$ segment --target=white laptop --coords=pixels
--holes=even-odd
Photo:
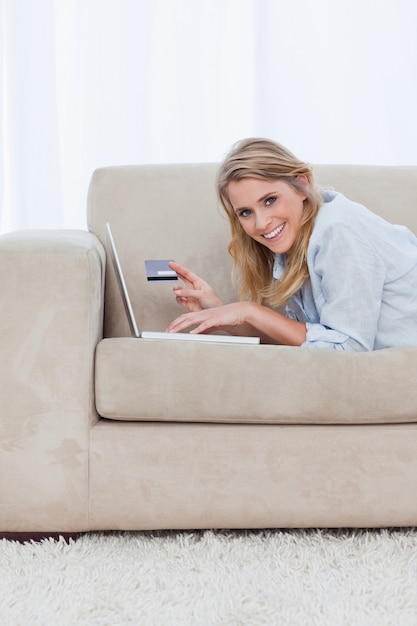
[[[200,334],[179,333],[175,333],[148,331],[140,331],[138,327],[120,262],[110,224],[106,222],[106,229],[107,239],[112,259],[114,269],[119,285],[124,305],[133,337],[147,339],[193,341],[203,342],[232,343],[260,344],[260,337],[241,336]]]

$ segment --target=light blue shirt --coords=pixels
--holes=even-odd
[[[287,302],[286,313],[288,317],[306,323],[307,335],[303,347],[312,347],[354,351],[367,351],[406,345],[417,345],[417,239],[410,230],[403,226],[392,225],[361,205],[350,201],[339,192],[327,191],[322,193],[324,202],[319,211],[310,240],[307,253],[307,261],[310,277],[296,294]],[[285,255],[276,255],[273,275],[277,280],[281,277],[285,262]]]

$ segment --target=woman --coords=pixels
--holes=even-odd
[[[172,322],[167,330],[175,333],[194,326],[193,333],[205,333],[221,329],[233,334],[256,335],[265,343],[359,351],[417,344],[417,239],[407,228],[390,224],[364,207],[333,191],[320,191],[315,184],[311,168],[282,146],[269,140],[249,139],[237,143],[220,167],[217,184],[220,200],[229,218],[232,235],[229,250],[234,262],[234,272],[241,276],[241,302],[223,305],[209,284],[178,264],[171,264],[186,286],[174,288],[177,301],[189,311]],[[285,315],[275,310],[285,306]]]

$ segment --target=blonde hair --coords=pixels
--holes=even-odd
[[[282,306],[287,300],[299,290],[309,275],[306,259],[307,249],[315,218],[321,205],[321,196],[314,182],[312,168],[307,164],[299,160],[288,150],[279,144],[269,140],[253,138],[240,141],[232,149],[220,167],[217,179],[217,190],[222,205],[229,219],[231,230],[231,239],[228,248],[234,263],[233,274],[235,278],[239,274],[241,283],[240,294],[241,299],[248,299],[255,302],[276,307]],[[280,281],[272,281],[272,276],[275,254],[266,247],[253,239],[244,231],[229,199],[228,186],[231,181],[239,181],[245,178],[253,178],[270,181],[283,180],[296,190],[307,194],[304,204],[303,216],[299,233],[291,249],[287,252],[283,274]],[[302,184],[296,177],[300,175],[304,175],[308,181],[308,185]]]

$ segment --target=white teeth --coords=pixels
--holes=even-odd
[[[262,235],[267,239],[270,239],[274,237],[280,233],[283,229],[285,224],[282,224],[282,225],[278,227],[273,231],[270,233],[266,235]]]

